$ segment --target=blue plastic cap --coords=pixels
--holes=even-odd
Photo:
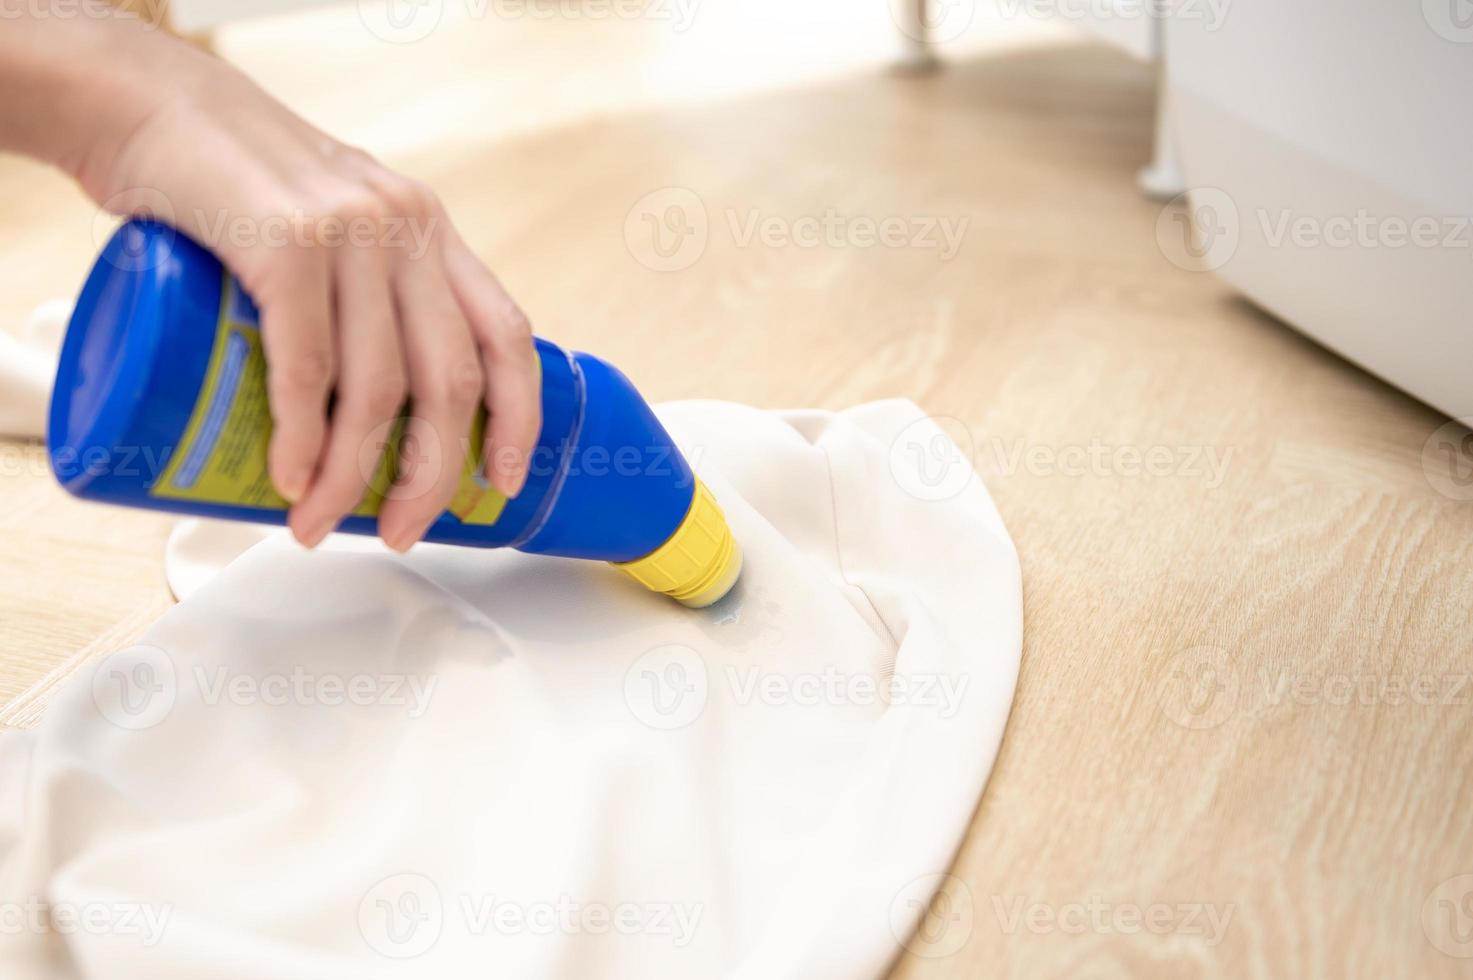
[[[147,220],[125,223],[109,241],[89,275],[69,323],[50,403],[47,438],[48,452],[53,471],[66,490],[77,494],[95,477],[126,432],[142,400],[155,364],[169,296],[169,283],[181,275],[174,253],[178,233],[167,226]]]

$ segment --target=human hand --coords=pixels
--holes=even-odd
[[[211,248],[254,298],[261,312],[273,430],[268,466],[275,487],[292,503],[288,522],[299,542],[314,547],[358,504],[369,484],[359,458],[366,442],[381,438],[409,400],[413,410],[403,440],[417,455],[412,488],[402,482],[387,495],[379,515],[379,533],[389,546],[402,551],[414,543],[452,500],[468,451],[480,450],[491,486],[509,497],[520,491],[540,428],[540,390],[529,321],[489,270],[470,251],[429,189],[326,135],[288,110],[232,67],[160,34],[135,39],[148,47],[148,94],[127,103],[133,118],[117,138],[98,137],[75,160],[75,175],[95,200],[121,215],[146,209]],[[474,415],[483,403],[489,412],[484,447],[467,446]]]

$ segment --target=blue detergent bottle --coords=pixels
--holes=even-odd
[[[69,325],[51,400],[47,442],[51,468],[64,489],[83,499],[214,518],[285,524],[287,501],[273,488],[266,469],[271,427],[258,313],[253,302],[210,252],[167,224],[134,219],[115,232],[88,276]],[[457,495],[424,535],[427,541],[479,547],[512,547],[525,552],[609,562],[646,586],[695,608],[710,605],[730,591],[741,571],[741,553],[714,498],[625,375],[595,356],[568,352],[540,338],[535,341],[542,382],[542,428],[523,491],[509,501],[488,486],[479,473],[483,412],[468,437],[469,452]],[[402,420],[368,451],[365,498],[338,530],[373,535],[385,493],[392,493]]]

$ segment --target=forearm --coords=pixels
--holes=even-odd
[[[137,17],[127,16],[99,0],[0,0],[0,149],[28,155],[53,164],[80,180],[84,179],[89,157],[119,145],[156,107],[172,64],[198,54]]]

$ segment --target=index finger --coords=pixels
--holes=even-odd
[[[509,498],[517,495],[525,484],[531,457],[541,431],[541,384],[533,333],[528,319],[489,270],[458,240],[447,251],[447,266],[452,286],[478,340],[486,382],[485,403],[488,415],[483,457],[486,474],[493,487]]]
[[[267,369],[268,398],[273,424],[268,460],[269,473],[278,491],[292,503],[306,494],[314,478],[326,438],[326,409],[335,371],[331,322],[332,300],[330,270],[321,249],[302,248],[282,251],[273,257],[275,264],[267,281],[253,290],[261,310],[261,334]]]

